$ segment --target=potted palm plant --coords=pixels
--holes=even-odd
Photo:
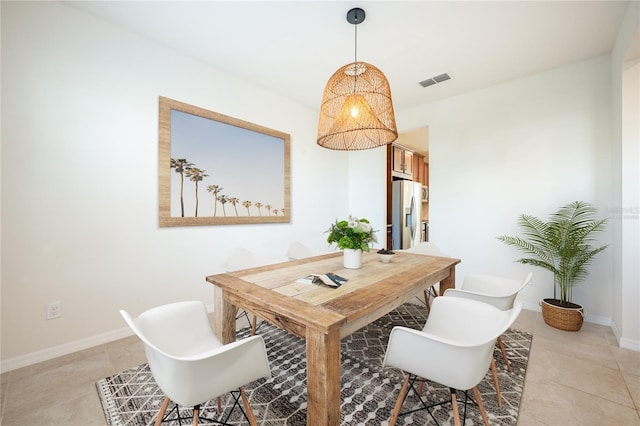
[[[524,237],[501,235],[498,239],[508,245],[513,246],[531,256],[517,260],[521,263],[542,267],[552,272],[554,277],[554,299],[544,299],[541,303],[543,318],[548,325],[567,331],[577,331],[582,327],[584,312],[583,307],[572,302],[572,287],[587,277],[587,267],[591,262],[595,255],[606,249],[608,245],[595,248],[590,245],[594,239],[593,233],[604,229],[607,219],[596,219],[597,210],[590,203],[575,201],[562,207],[555,213],[546,222],[534,216],[522,214],[517,222],[524,232]]]

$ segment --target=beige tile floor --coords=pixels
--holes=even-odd
[[[610,328],[588,323],[577,333],[559,331],[545,325],[539,312],[523,311],[513,328],[534,333],[534,337],[527,371],[518,424],[523,426],[536,425],[625,425],[640,425],[640,353],[618,348]],[[96,380],[145,362],[142,346],[136,338],[130,337],[52,360],[2,374],[1,379],[1,409],[0,425],[55,425],[65,426],[106,425],[94,383]]]

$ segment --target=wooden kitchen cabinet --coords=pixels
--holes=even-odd
[[[424,186],[428,186],[428,163],[425,156],[418,154],[414,153],[413,158],[413,180],[420,183]]]
[[[423,185],[428,186],[429,186],[429,164],[430,163],[426,162],[424,164],[424,180]]]
[[[392,150],[392,170],[396,176],[411,179],[413,179],[413,152],[409,151],[402,147],[397,145],[393,145]]]
[[[413,158],[413,181],[418,182],[424,185],[424,156],[420,155],[421,154],[414,153]]]

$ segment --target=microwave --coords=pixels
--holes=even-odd
[[[421,198],[422,202],[428,202],[429,192],[428,187],[426,186],[422,186],[421,193]]]

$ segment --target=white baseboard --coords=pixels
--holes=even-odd
[[[57,346],[34,352],[2,361],[0,368],[0,372],[3,373],[66,355],[100,345],[132,335],[132,331],[127,327],[124,328],[83,339]]]
[[[618,326],[614,321],[611,326],[616,340],[621,348],[640,352],[640,340],[636,340],[628,338],[622,337]]]
[[[621,348],[640,352],[640,341],[626,338],[622,338],[620,339],[619,340],[619,345]]]
[[[110,342],[133,335],[131,328],[125,327],[120,329],[57,346],[1,361],[0,366],[0,373],[3,373],[45,361]],[[209,313],[213,312],[213,303],[206,306]]]
[[[587,313],[585,316],[584,321],[601,325],[611,327],[612,323],[612,322],[611,318],[603,317],[602,316],[590,315]]]
[[[528,302],[522,302],[523,304],[523,309],[529,310],[532,311],[541,312],[541,308],[539,304]]]

